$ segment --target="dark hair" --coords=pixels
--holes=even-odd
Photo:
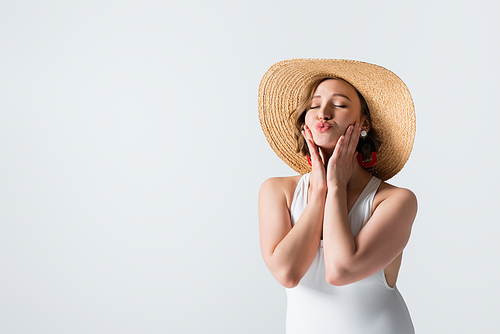
[[[309,155],[307,144],[302,134],[303,127],[305,123],[305,116],[307,112],[314,94],[317,88],[323,81],[331,79],[336,80],[341,80],[353,87],[357,94],[361,105],[361,114],[366,116],[368,121],[371,125],[370,111],[367,103],[365,99],[359,91],[347,81],[341,78],[332,76],[324,76],[318,78],[314,81],[304,90],[298,106],[290,116],[292,118],[294,125],[294,137],[296,145],[296,152],[305,156]],[[371,160],[371,150],[369,144],[366,144],[361,147],[360,152],[364,160]],[[380,147],[380,139],[373,128],[371,128],[368,134],[368,138],[374,141],[376,150]]]

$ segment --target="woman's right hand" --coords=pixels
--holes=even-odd
[[[311,191],[327,192],[327,186],[326,171],[325,164],[321,155],[319,154],[318,149],[313,139],[312,133],[308,127],[305,124],[302,133],[305,139],[309,149],[310,158],[312,166],[312,169],[310,177],[310,181]]]

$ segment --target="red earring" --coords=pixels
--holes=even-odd
[[[377,162],[377,158],[375,150],[371,152],[372,160],[370,161],[366,161],[368,162],[363,161],[362,156],[361,154],[357,154],[359,155],[357,156],[359,164],[363,167],[370,167],[374,166]]]
[[[312,167],[312,163],[310,158],[308,154],[307,157],[307,159],[310,166]]]
[[[377,162],[377,158],[375,144],[372,140],[368,138],[368,131],[364,129],[361,130],[360,138],[358,143],[357,150],[358,152],[361,152],[361,148],[365,145],[368,144],[370,145],[371,155],[371,160],[368,160],[364,161],[362,156],[361,153],[358,153],[357,159],[361,167],[367,168],[368,167],[373,167]]]

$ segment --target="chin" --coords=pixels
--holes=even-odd
[[[325,145],[320,144],[316,144],[319,148],[325,150],[329,150],[333,151],[335,147],[335,144],[327,143],[323,144]]]
[[[334,149],[339,138],[327,138],[329,139],[323,138],[318,138],[318,141],[315,140],[315,142],[316,146],[317,146],[324,149]]]

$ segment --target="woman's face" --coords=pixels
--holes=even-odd
[[[305,123],[311,130],[315,144],[325,149],[333,149],[340,137],[345,133],[348,126],[358,122],[362,128],[367,128],[366,124],[362,124],[367,118],[361,116],[361,106],[358,95],[354,88],[349,84],[341,80],[332,79],[328,79],[319,84],[314,94],[310,104],[310,108],[307,112],[305,118]]]

